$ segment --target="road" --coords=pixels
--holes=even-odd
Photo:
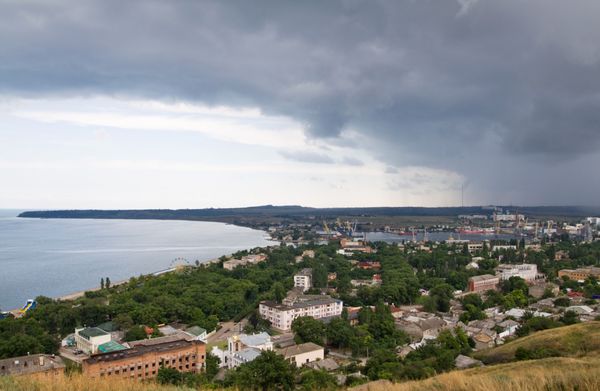
[[[248,320],[244,319],[238,323],[232,321],[220,323],[222,327],[212,335],[208,337],[208,342],[209,344],[220,341],[225,340],[229,337],[242,331]]]

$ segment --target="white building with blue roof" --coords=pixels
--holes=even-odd
[[[238,334],[228,338],[227,343],[227,348],[224,350],[216,346],[212,349],[211,353],[220,359],[220,367],[232,369],[242,364],[253,360],[260,355],[261,351],[268,350],[273,350],[273,343],[269,334],[264,332],[253,334]]]

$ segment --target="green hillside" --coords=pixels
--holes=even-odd
[[[600,322],[594,321],[563,327],[541,331],[525,337],[517,339],[504,345],[477,353],[475,357],[487,364],[500,363],[514,361],[518,348],[525,349],[530,352],[540,352],[549,356],[574,357],[586,355],[592,353],[600,353]]]

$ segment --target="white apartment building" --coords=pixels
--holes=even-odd
[[[294,275],[294,286],[302,289],[303,292],[305,292],[311,288],[312,288],[312,269],[308,268],[306,268],[301,270],[298,274]]]
[[[517,246],[515,245],[494,245],[492,250],[494,251],[507,250],[517,250]]]
[[[500,264],[496,270],[498,275],[501,280],[507,280],[511,277],[519,277],[525,280],[530,282],[535,281],[538,275],[537,264]]]
[[[91,327],[89,328],[81,328],[75,329],[74,337],[77,349],[81,350],[87,354],[93,354],[97,353],[100,345],[107,343],[111,341],[111,334],[99,328],[95,327]]]
[[[280,304],[270,301],[261,302],[259,306],[259,312],[262,318],[270,321],[272,326],[277,329],[283,331],[287,331],[291,329],[291,325],[294,319],[305,316],[309,316],[317,319],[340,316],[342,312],[343,304],[342,300],[334,299],[328,296],[314,295],[302,295],[295,298],[294,303]]]

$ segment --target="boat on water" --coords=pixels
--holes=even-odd
[[[473,235],[484,235],[488,236],[493,235],[496,233],[494,229],[495,228],[478,228],[464,227],[466,228],[457,229],[456,232],[460,234]]]

